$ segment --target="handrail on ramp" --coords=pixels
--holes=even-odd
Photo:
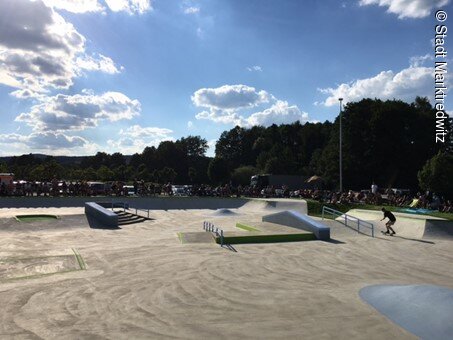
[[[358,218],[325,206],[323,206],[322,211],[322,219],[324,219],[325,214],[329,214],[335,216],[344,217],[344,223],[341,221],[344,225],[350,227],[348,224],[348,219],[349,217],[349,221],[357,221],[357,232],[360,233],[360,228],[363,227],[370,229],[371,229],[371,236],[374,237],[374,226],[372,223],[362,220]]]

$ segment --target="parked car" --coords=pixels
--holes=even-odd
[[[134,186],[130,185],[124,185],[123,188],[123,192],[128,196],[135,195],[135,191]]]
[[[188,194],[188,191],[186,187],[185,186],[173,185],[172,188],[172,194],[175,196],[184,196]]]

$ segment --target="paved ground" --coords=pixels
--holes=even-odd
[[[415,338],[412,334],[392,322],[359,298],[359,291],[364,287],[377,284],[429,284],[453,288],[453,266],[452,241],[439,239],[429,242],[387,237],[370,238],[331,222],[333,242],[314,241],[294,243],[235,245],[233,249],[224,248],[212,243],[195,243],[181,244],[177,232],[201,232],[203,220],[208,220],[228,231],[236,231],[235,222],[259,223],[263,214],[278,206],[256,205],[237,209],[235,215],[217,216],[212,209],[152,211],[153,220],[115,230],[89,228],[81,207],[36,209],[40,212],[61,215],[61,220],[28,224],[17,222],[10,217],[18,213],[35,213],[35,209],[0,209],[0,260],[7,261],[13,258],[50,258],[70,255],[74,250],[83,260],[87,270],[82,270],[66,257],[66,263],[75,270],[62,273],[30,276],[22,280],[0,275],[0,339],[81,339],[127,339],[174,338],[192,339],[213,338],[368,338],[372,339]]]

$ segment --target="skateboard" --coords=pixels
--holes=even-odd
[[[393,234],[391,233],[389,234],[383,231],[381,231],[382,234],[388,236],[393,236],[397,233]]]

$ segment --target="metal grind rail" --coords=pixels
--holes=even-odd
[[[372,223],[362,220],[358,218],[325,206],[323,206],[322,211],[322,219],[324,219],[324,216],[328,214],[333,216],[343,217],[342,218],[341,223],[342,223],[346,226],[352,228],[356,224],[358,233],[361,233],[361,228],[371,229],[371,236],[374,237],[374,226]],[[348,222],[351,222],[352,225],[348,225]],[[336,221],[335,217],[334,218]]]
[[[224,231],[215,226],[213,223],[206,221],[204,221],[203,224],[203,228],[205,231],[215,233],[216,237],[220,237],[220,244],[222,248],[224,244]]]

